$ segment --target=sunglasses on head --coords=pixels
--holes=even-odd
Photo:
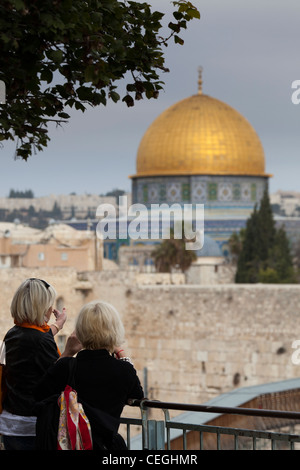
[[[42,282],[47,289],[50,287],[50,284],[45,281],[46,280],[35,278],[30,278],[29,281],[33,280]]]

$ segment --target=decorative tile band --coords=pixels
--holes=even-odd
[[[264,190],[268,184],[268,179],[264,177],[224,176],[183,176],[181,177],[158,177],[138,178],[132,181],[132,187],[133,203],[153,204],[192,203],[201,203],[210,206],[218,205],[222,204],[236,206],[248,204],[251,207],[261,200]]]

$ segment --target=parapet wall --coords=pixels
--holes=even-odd
[[[54,285],[61,302],[67,307],[69,316],[65,327],[61,334],[69,334],[73,330],[75,317],[81,306],[88,301],[98,298],[112,303],[120,311],[127,334],[127,347],[142,380],[147,373],[147,398],[186,403],[202,403],[233,388],[289,379],[300,376],[300,365],[291,360],[297,351],[293,347],[293,342],[300,339],[299,317],[300,309],[300,285],[225,285],[202,286],[181,284],[182,280],[173,278],[173,284],[166,284],[166,277],[161,284],[148,284],[144,277],[124,271],[111,271],[78,273],[71,269],[52,269],[28,270],[22,268],[0,270],[1,289],[0,294],[0,340],[12,323],[9,311],[9,306],[14,292],[23,279],[34,276],[43,278]]]

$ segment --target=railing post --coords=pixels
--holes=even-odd
[[[145,398],[140,401],[139,405],[141,410],[142,424],[142,448],[149,450],[165,450],[165,436],[166,422],[169,418],[169,414],[168,410],[164,409],[163,410],[165,418],[165,421],[161,421],[151,420],[148,419],[148,409],[144,402],[148,400]],[[134,401],[133,399],[132,405]]]
[[[142,449],[148,449],[148,444],[149,440],[148,435],[148,411],[147,407],[145,407],[143,403],[145,399],[140,401],[140,408],[142,420]]]
[[[165,448],[165,422],[163,421],[149,420],[148,423],[148,449],[151,450],[164,450]]]

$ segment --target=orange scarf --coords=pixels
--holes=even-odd
[[[16,326],[27,328],[35,329],[44,333],[48,332],[50,330],[50,326],[46,323],[40,326],[38,325],[32,324],[28,322],[19,323],[15,322]],[[61,354],[58,347],[57,348],[58,354],[61,355]]]
[[[29,328],[35,329],[45,333],[49,331],[50,327],[48,324],[44,323],[44,324],[40,326],[38,325],[32,324],[28,322],[19,323],[15,322],[16,325],[20,327]]]

